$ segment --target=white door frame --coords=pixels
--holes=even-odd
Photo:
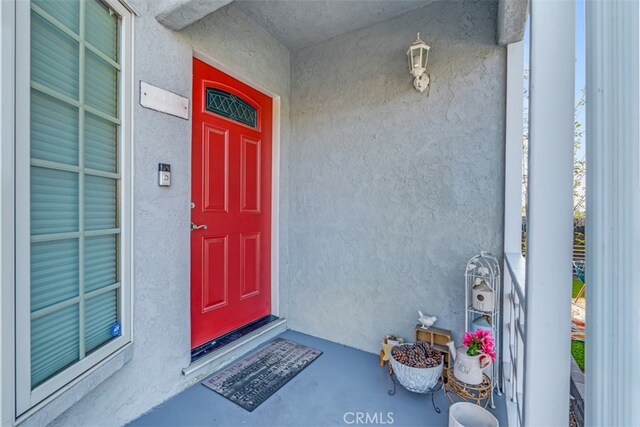
[[[281,98],[278,94],[252,81],[223,63],[205,54],[194,50],[193,57],[223,72],[272,98],[272,174],[271,209],[271,314],[278,317],[280,313],[279,294],[279,222],[280,170]]]

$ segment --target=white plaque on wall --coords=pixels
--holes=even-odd
[[[189,99],[187,98],[157,87],[142,81],[140,81],[140,102],[141,106],[185,119],[189,119]]]

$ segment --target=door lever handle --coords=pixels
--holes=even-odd
[[[191,225],[191,231],[198,230],[198,229],[202,229],[206,230],[207,229],[207,225],[203,224],[201,225],[197,225],[192,222]]]

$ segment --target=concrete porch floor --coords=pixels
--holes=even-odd
[[[430,397],[412,393],[399,386],[394,396],[389,396],[387,392],[391,387],[391,382],[387,374],[387,369],[378,366],[378,356],[328,341],[293,331],[287,331],[279,336],[322,350],[322,355],[255,410],[250,413],[198,383],[182,392],[129,424],[134,427],[151,426],[318,426],[356,424],[354,416],[346,413],[364,412],[377,417],[378,424],[392,424],[396,426],[447,426],[449,402],[442,390],[436,394],[435,400],[442,412],[438,415],[432,408]],[[507,426],[504,396],[495,396],[496,409],[491,411],[503,426]],[[387,413],[392,413],[393,422],[387,418]]]

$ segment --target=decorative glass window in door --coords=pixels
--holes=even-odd
[[[251,104],[235,95],[217,88],[206,88],[206,110],[251,127],[257,128],[257,110]]]

